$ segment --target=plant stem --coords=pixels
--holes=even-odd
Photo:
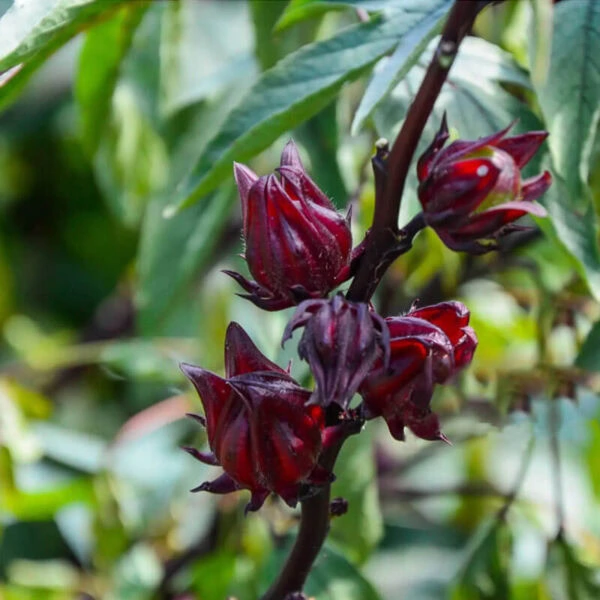
[[[366,249],[347,295],[349,299],[356,301],[368,301],[374,292],[384,272],[389,266],[403,251],[398,252],[398,228],[397,223],[402,195],[411,162],[424,128],[454,60],[461,42],[470,29],[477,14],[488,2],[480,2],[468,0],[456,0],[450,13],[432,60],[416,95],[407,113],[405,120],[389,154],[385,160],[385,185],[376,185],[376,194],[373,224],[368,236]]]
[[[289,593],[301,591],[312,566],[324,542],[329,530],[331,485],[326,485],[317,494],[306,499],[301,502],[302,509],[300,527],[294,546],[280,574],[275,582],[263,596],[261,600],[284,600]],[[349,421],[339,439],[321,455],[320,465],[328,470],[332,470],[340,450],[344,442],[349,436],[360,432],[363,424]]]
[[[425,125],[455,57],[461,41],[470,29],[477,14],[491,0],[456,0],[451,10],[436,51],[394,144],[388,156],[387,145],[380,145],[373,161],[376,177],[376,194],[373,224],[367,239],[367,246],[347,295],[348,300],[366,302],[370,299],[386,269],[396,257],[409,249],[413,238],[425,225],[422,214],[418,215],[399,232],[397,224],[401,198],[410,164]],[[278,578],[261,600],[284,600],[289,593],[301,591],[312,566],[325,540],[329,529],[330,509],[330,485],[326,485],[318,494],[303,501],[300,528],[295,544]],[[322,466],[332,470],[346,436],[325,452],[320,462]]]

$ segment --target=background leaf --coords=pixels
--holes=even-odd
[[[554,240],[558,247],[563,246],[569,252],[575,268],[587,283],[595,299],[600,299],[600,248],[598,244],[597,216],[591,201],[582,211],[573,209],[569,201],[571,197],[566,185],[558,173],[553,171],[553,184],[541,199],[541,203],[547,208],[550,219],[542,219],[538,221],[541,229]]]
[[[245,87],[245,81],[254,78],[257,73],[256,63],[252,54],[252,30],[250,26],[247,3],[237,2],[198,2],[194,0],[183,0],[166,4],[162,26],[160,67],[161,71],[160,104],[162,115],[168,116],[203,99],[213,99],[222,94],[224,90],[237,85],[237,97]],[[265,4],[279,6],[278,2]]]
[[[576,554],[574,550],[564,538],[560,538],[551,543],[549,549],[547,567],[549,574],[552,598],[558,600],[595,600],[600,594],[600,580],[598,570],[582,563]]]
[[[587,371],[600,372],[600,322],[596,322],[588,334],[576,360],[576,366]]]
[[[555,5],[553,40],[548,75],[544,84],[536,87],[539,102],[550,134],[548,142],[557,174],[564,180],[569,196],[570,208],[583,214],[589,202],[585,189],[589,173],[589,161],[592,144],[597,133],[598,121],[600,117],[600,62],[597,55],[600,44],[600,4],[594,0],[571,0]]]
[[[105,11],[117,8],[123,0],[59,0],[50,3],[43,0],[33,0],[29,2],[14,2],[2,16],[0,20],[0,71],[27,60],[40,52],[45,53],[48,48],[55,47],[57,40],[65,38],[67,34],[75,35],[78,27]]]
[[[410,0],[290,0],[283,13],[276,24],[276,31],[281,31],[304,20],[314,18],[333,10],[355,9],[360,9],[370,11],[377,11],[385,9],[390,9],[398,7],[414,5],[414,2]]]
[[[361,575],[360,571],[349,562],[340,554],[332,548],[326,545],[321,553],[309,575],[304,591],[307,596],[313,597],[317,600],[379,600],[379,596],[371,584]],[[264,592],[279,572],[289,549],[289,544],[275,551],[266,567],[262,577]]]
[[[36,70],[43,65],[47,58],[67,42],[84,29],[94,24],[100,16],[107,17],[122,4],[123,0],[58,0],[54,3],[43,0],[32,0],[27,2],[14,2],[0,18],[0,72],[12,68],[16,68],[9,79],[0,80],[0,110],[13,101]]]
[[[348,513],[332,521],[330,539],[343,550],[346,557],[358,564],[364,563],[381,539],[383,532],[383,523],[378,498],[372,436],[366,429],[361,435],[352,437],[345,443],[335,469],[336,480],[332,488],[332,497],[340,496],[348,501]],[[354,523],[360,523],[360,527],[350,526]]]
[[[344,82],[357,78],[384,54],[394,47],[408,32],[432,12],[436,11],[445,0],[429,0],[413,12],[382,16],[347,29],[327,40],[308,45],[288,56],[263,75],[228,117],[223,128],[211,142],[190,173],[179,186],[172,210],[188,206],[205,194],[213,190],[230,171],[232,160],[244,161],[260,151],[280,135],[314,115],[331,101]]]
[[[120,63],[129,49],[135,31],[149,5],[145,2],[135,2],[123,6],[110,18],[88,32],[79,59],[79,66],[75,90],[75,94],[79,105],[83,143],[89,153],[93,154],[104,131],[113,93],[119,74]]]
[[[444,17],[452,4],[450,0],[447,3],[440,5],[437,11],[430,13],[429,17],[423,20],[406,35],[391,56],[383,62],[381,68],[375,72],[367,88],[355,115],[352,125],[352,133],[356,134],[381,100],[394,86],[398,84],[418,59],[431,39],[441,28]]]

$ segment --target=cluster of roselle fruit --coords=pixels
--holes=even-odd
[[[352,277],[364,244],[353,250],[349,219],[339,214],[306,172],[292,140],[283,150],[277,174],[260,177],[244,165],[235,164],[234,171],[241,199],[246,262],[255,282],[228,271],[247,293],[242,296],[268,311],[298,306],[284,333],[285,342],[296,328],[305,328],[298,347],[299,356],[308,363],[316,385],[312,391],[302,388],[289,373],[265,357],[238,323],[230,323],[225,340],[225,378],[196,366],[182,364],[182,369],[200,394],[205,417],[195,416],[206,428],[211,453],[186,448],[198,461],[223,467],[224,473],[215,480],[194,488],[220,494],[247,488],[252,494],[246,510],[258,510],[270,493],[278,494],[290,507],[332,481],[335,476],[319,462],[325,451],[338,442],[349,419],[359,423],[382,416],[395,440],[403,440],[406,428],[425,440],[446,440],[430,404],[435,384],[444,384],[471,361],[478,342],[475,333],[469,326],[469,310],[458,301],[413,308],[405,315],[382,318],[370,304],[349,301],[340,293],[326,297],[338,286]],[[528,213],[543,217],[545,210],[534,202],[552,183],[548,172],[523,181],[520,172],[546,138],[545,131],[506,137],[509,128],[477,141],[456,141],[444,148],[449,136],[445,121],[418,163],[419,195],[425,221],[449,248],[478,254],[494,248],[499,237],[517,228],[512,222]],[[350,403],[357,392],[363,400],[356,407]]]

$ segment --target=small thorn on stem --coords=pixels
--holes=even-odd
[[[348,510],[348,506],[349,504],[347,500],[341,497],[335,497],[330,503],[330,515],[333,517],[338,517],[344,515]]]
[[[389,155],[389,141],[385,138],[379,138],[375,143],[376,154],[375,155],[374,160],[384,165]]]
[[[453,62],[457,52],[457,45],[454,41],[450,40],[443,40],[438,47],[437,58],[440,65],[443,69],[449,69]]]

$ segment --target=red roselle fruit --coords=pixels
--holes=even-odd
[[[435,383],[445,382],[459,370],[470,363],[477,344],[477,339],[472,328],[468,326],[469,313],[466,307],[458,302],[446,302],[413,310],[403,316],[385,318],[390,334],[390,350],[389,367],[385,367],[384,361],[380,359],[358,389],[364,400],[367,418],[383,416],[394,439],[404,440],[404,428],[408,427],[418,437],[429,440],[446,440],[440,430],[438,417],[431,411],[430,403]]]
[[[185,364],[180,366],[200,395],[206,418],[196,417],[206,426],[208,441],[212,453],[205,453],[192,448],[185,448],[193,456],[204,463],[223,466],[225,473],[214,481],[204,483],[193,490],[226,493],[241,489],[249,489],[253,495],[245,510],[258,510],[271,492],[279,494],[289,506],[295,506],[301,494],[310,492],[310,487],[330,482],[334,476],[317,464],[326,434],[323,408],[315,405],[306,406],[311,392],[300,387],[288,373],[262,355],[238,323],[230,323],[226,334],[225,355],[226,379],[199,367]]]
[[[349,220],[337,212],[331,202],[306,173],[294,142],[290,141],[283,150],[277,174],[259,177],[246,166],[235,163],[234,172],[241,199],[246,262],[255,281],[249,281],[239,274],[231,271],[224,271],[236,280],[248,293],[243,296],[265,310],[277,310],[295,305],[304,299],[323,297],[350,276],[350,263],[352,243]]]
[[[308,362],[316,382],[316,386],[312,396],[312,402],[324,406],[335,403],[345,411],[359,386],[379,356],[383,356],[386,364],[389,353],[389,333],[385,320],[363,303],[356,303],[346,300],[341,294],[337,294],[330,300],[308,300],[300,304],[285,330],[282,343],[291,337],[294,329],[304,326],[304,331],[298,347],[298,356]]]
[[[417,171],[419,182],[418,194],[423,208],[425,222],[435,230],[445,245],[454,250],[480,254],[496,248],[498,237],[519,229],[513,222],[527,214],[543,217],[547,215],[545,209],[535,202],[551,185],[551,174],[546,171],[532,178],[521,180],[521,169],[533,156],[547,136],[547,132],[541,131],[506,137],[511,125],[501,131],[475,141],[456,141],[443,148],[449,136],[445,116],[440,128],[432,143],[418,161]]]

